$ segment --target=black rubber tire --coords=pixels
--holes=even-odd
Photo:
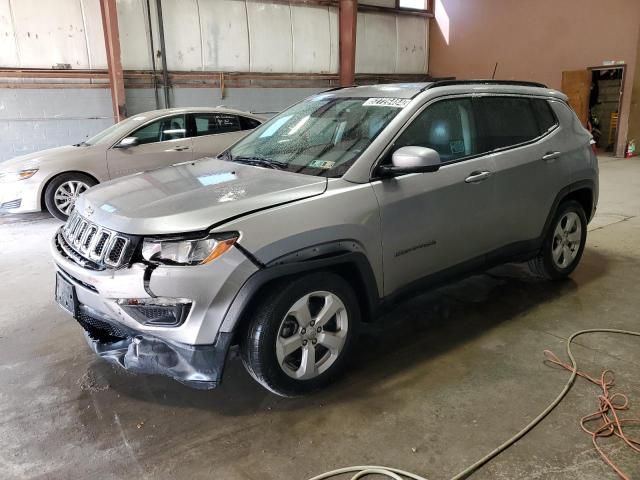
[[[65,173],[57,176],[52,179],[47,186],[44,193],[44,202],[47,209],[51,215],[60,220],[65,221],[67,220],[68,216],[56,207],[54,199],[54,195],[59,186],[66,182],[74,180],[76,181],[80,181],[86,184],[90,187],[96,185],[97,183],[93,178],[87,175],[79,173]]]
[[[324,271],[291,278],[274,284],[264,293],[260,293],[261,299],[252,310],[247,329],[240,341],[241,357],[246,369],[255,380],[272,392],[282,397],[292,397],[304,395],[320,389],[333,382],[345,370],[345,366],[354,345],[360,320],[360,310],[354,291],[342,277],[331,272]],[[294,379],[286,374],[278,363],[275,346],[278,333],[282,320],[293,303],[306,294],[318,290],[330,291],[341,299],[347,311],[348,321],[347,337],[342,352],[331,366],[324,372],[313,379],[305,380]]]
[[[582,205],[578,202],[573,200],[568,200],[560,205],[553,219],[544,239],[542,248],[538,256],[529,261],[529,267],[533,273],[544,278],[552,280],[559,280],[568,277],[575,269],[579,263],[583,253],[586,241],[587,233],[587,219]],[[567,267],[563,268],[558,267],[553,260],[552,255],[552,248],[554,233],[558,223],[567,212],[573,212],[577,214],[580,220],[581,226],[581,237],[577,255],[573,261]]]

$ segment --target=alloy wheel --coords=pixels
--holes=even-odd
[[[279,328],[276,343],[276,354],[279,365],[288,376],[300,380],[306,380],[314,378],[326,371],[339,357],[345,344],[349,326],[349,319],[345,305],[339,297],[329,291],[314,291],[297,300],[289,309],[283,319]]]
[[[578,254],[580,247],[582,232],[582,227],[580,217],[574,212],[570,211],[561,217],[555,228],[552,244],[552,257],[554,262],[558,268],[565,269],[574,261]]]
[[[69,215],[73,209],[76,201],[79,195],[88,190],[89,185],[81,181],[75,180],[69,180],[69,181],[62,183],[55,192],[54,196],[54,200],[56,208],[65,215]]]

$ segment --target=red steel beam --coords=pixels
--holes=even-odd
[[[108,68],[108,74],[112,98],[114,117],[119,122],[127,116],[123,70],[121,60],[121,54],[116,4],[116,0],[100,0],[101,12]]]
[[[346,86],[353,85],[355,81],[356,36],[358,0],[340,0],[339,15],[339,68],[340,86]]]

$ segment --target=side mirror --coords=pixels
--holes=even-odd
[[[415,173],[434,172],[439,170],[441,162],[440,156],[437,151],[429,148],[414,146],[408,146],[400,148],[393,153],[392,158],[392,165],[383,165],[378,168],[379,174],[383,177],[388,177],[406,174]]]
[[[115,145],[116,148],[125,148],[134,147],[138,145],[139,145],[139,141],[137,137],[125,137],[125,138],[121,140],[118,144]]]

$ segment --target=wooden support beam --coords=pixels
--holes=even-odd
[[[340,86],[346,86],[353,85],[355,81],[356,36],[358,0],[340,0],[339,15],[339,66]]]
[[[112,98],[114,117],[116,121],[120,121],[127,117],[123,69],[122,67],[116,4],[116,0],[100,0],[101,12],[108,69],[108,74]]]

